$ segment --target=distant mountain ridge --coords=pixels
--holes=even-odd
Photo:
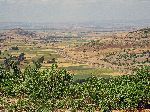
[[[20,28],[16,28],[14,29],[13,29],[0,33],[0,39],[2,40],[6,40],[4,39],[11,38],[9,39],[14,38],[19,38],[17,37],[22,38],[36,38],[37,36],[37,34],[35,32],[24,30]]]
[[[20,28],[18,28],[10,30],[10,32],[15,32],[13,33],[17,34],[21,36],[32,37],[32,38],[36,37],[36,33],[35,33],[31,31],[24,30]]]
[[[79,30],[83,29],[84,31],[84,29],[103,31],[113,31],[117,30],[115,31],[124,30],[129,31],[135,29],[133,28],[138,29],[146,27],[150,27],[150,22],[149,22],[150,20],[146,20],[140,21],[141,20],[135,21],[137,20],[133,21],[113,21],[109,20],[111,21],[105,20],[107,21],[102,21],[98,23],[97,22],[93,22],[77,23],[36,23],[20,22],[0,22],[0,30],[9,30],[15,28],[19,28],[35,30],[41,30],[43,29],[48,30],[53,29],[57,29],[64,30],[62,29],[73,30]]]

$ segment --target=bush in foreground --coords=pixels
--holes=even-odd
[[[130,110],[139,109],[137,110],[148,108],[150,99],[150,77],[149,68],[145,67],[137,71],[136,75],[129,75],[110,78],[104,78],[92,77],[87,79],[81,83],[73,82],[73,75],[69,74],[66,70],[61,70],[57,69],[57,65],[54,65],[49,69],[41,71],[40,68],[28,66],[24,71],[25,72],[18,71],[17,66],[16,66],[9,70],[4,67],[0,67],[0,95],[2,96],[0,99],[0,110],[29,111],[37,111],[41,112],[58,111],[59,109],[64,110],[69,110],[74,111],[81,110],[89,112],[90,111],[96,111],[94,110],[101,111],[99,110],[106,112],[114,110]]]

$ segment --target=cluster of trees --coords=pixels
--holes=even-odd
[[[36,65],[37,68],[41,68],[42,67],[42,63],[43,63],[45,59],[44,56],[42,56],[36,60],[32,60],[33,64]],[[50,59],[52,60],[47,60],[47,63],[50,64],[50,63],[55,64],[56,63],[56,59],[54,58]]]
[[[96,111],[110,112],[113,110],[124,110],[128,109],[131,110],[138,109],[138,110],[142,109],[149,108],[150,94],[150,74],[148,66],[141,69],[139,69],[135,75],[128,75],[109,78],[104,78],[92,77],[87,79],[83,81],[75,82],[73,80],[73,75],[69,73],[63,69],[58,69],[56,63],[49,69],[41,71],[37,66],[29,66],[22,72],[17,69],[17,66],[8,70],[3,66],[0,67],[0,109],[6,111],[6,110],[11,111],[11,110],[16,111],[34,111],[45,112],[63,110],[69,110],[73,111],[82,110],[89,112],[98,110]]]
[[[20,56],[16,56],[8,55],[10,56],[6,58],[5,56],[4,61],[4,63],[3,63],[6,68],[8,68],[13,67],[11,66],[15,64],[16,66],[20,64],[20,62],[24,61],[25,59],[25,55],[26,54],[22,53],[20,54],[18,55]]]
[[[116,53],[117,52],[110,53],[104,57],[106,58],[102,59],[106,62],[110,63],[114,65],[121,66],[125,66],[123,67],[127,66],[131,68],[132,69],[134,69],[139,66],[150,63],[149,56],[150,58],[150,54],[149,50],[145,51],[144,51],[140,53],[129,53],[129,51],[127,51]]]
[[[19,50],[18,46],[14,46],[16,47],[11,47],[11,50]]]

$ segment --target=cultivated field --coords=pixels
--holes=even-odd
[[[100,76],[115,76],[123,74],[117,70],[114,69],[109,67],[107,68],[105,64],[102,60],[98,60],[99,63],[103,63],[102,66],[99,66],[93,63],[95,62],[93,61],[97,61],[97,56],[101,59],[101,55],[97,55],[103,53],[104,54],[111,51],[107,50],[105,50],[91,53],[90,48],[89,50],[90,52],[83,53],[82,50],[78,49],[80,50],[79,52],[76,50],[72,50],[73,48],[75,49],[79,46],[83,46],[85,44],[89,44],[87,43],[92,41],[90,40],[97,40],[98,37],[93,37],[96,35],[94,34],[86,34],[86,36],[91,36],[89,37],[65,37],[64,32],[62,35],[61,33],[56,35],[52,37],[53,34],[49,33],[34,32],[22,30],[23,29],[12,29],[12,30],[1,33],[1,37],[5,38],[6,39],[2,40],[1,46],[1,50],[0,61],[2,64],[5,59],[6,58],[10,58],[10,56],[16,58],[20,55],[19,54],[23,53],[25,54],[25,58],[26,59],[21,62],[21,69],[24,69],[28,64],[32,65],[33,61],[37,60],[42,57],[44,57],[44,59],[42,63],[42,69],[45,69],[52,66],[50,65],[54,64],[51,61],[53,58],[57,64],[59,68],[62,68],[66,69],[72,73],[77,77],[88,77],[93,75]],[[110,35],[107,34],[101,38],[108,37],[107,39],[109,40]],[[13,47],[17,47],[19,49],[12,49]],[[85,60],[87,60],[88,58],[89,62]],[[102,34],[98,35],[101,36]],[[102,39],[104,42],[105,40]],[[75,33],[72,34],[75,35]],[[81,59],[84,58],[84,60]],[[62,37],[60,36],[63,35]],[[116,51],[118,50],[113,50]]]

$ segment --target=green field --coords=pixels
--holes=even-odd
[[[59,68],[62,68],[67,70],[71,73],[74,74],[74,79],[82,79],[87,78],[91,76],[97,76],[108,77],[113,76],[116,71],[110,69],[98,68],[94,68],[84,64],[74,63],[70,61],[62,59],[64,58],[58,54],[57,53],[57,49],[60,47],[70,46],[74,46],[82,44],[86,42],[85,40],[78,40],[80,39],[74,40],[64,41],[60,43],[56,43],[55,47],[50,44],[35,44],[34,42],[26,43],[23,41],[19,41],[14,39],[10,42],[9,40],[5,41],[4,44],[6,47],[2,50],[2,54],[0,56],[1,59],[0,62],[3,63],[3,58],[5,57],[9,57],[10,55],[14,56],[18,56],[20,53],[24,53],[26,58],[26,63],[22,63],[23,65],[21,66],[23,70],[27,64],[32,63],[33,60],[37,60],[41,57],[44,56],[44,62],[42,65],[42,69],[47,69],[47,66],[49,69],[52,65],[53,64],[48,64],[47,61],[53,59],[54,57],[56,61]],[[11,47],[15,47],[16,46],[20,49],[18,50],[11,50]],[[64,61],[59,61],[62,60]]]

